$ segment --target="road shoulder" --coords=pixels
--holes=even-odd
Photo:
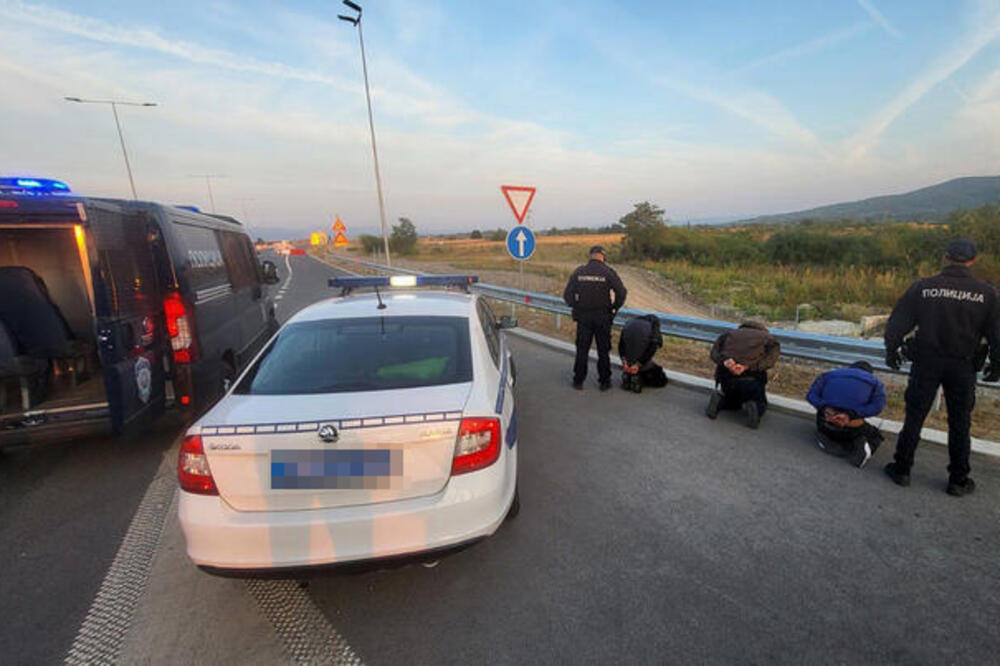
[[[153,560],[147,587],[138,607],[118,661],[124,663],[280,664],[290,662],[273,628],[263,616],[242,581],[211,576],[197,569],[187,557],[183,537],[177,517],[177,496],[175,492],[166,520],[160,545]]]

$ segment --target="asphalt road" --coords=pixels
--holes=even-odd
[[[981,489],[973,496],[957,500],[944,494],[946,455],[941,447],[923,446],[908,490],[891,485],[880,470],[892,451],[880,449],[871,465],[861,471],[816,450],[809,421],[769,412],[758,431],[750,431],[731,413],[711,422],[702,415],[706,395],[674,386],[641,394],[599,393],[593,383],[582,394],[568,388],[571,359],[526,342],[513,342],[520,375],[516,395],[519,414],[521,514],[491,537],[427,569],[422,566],[321,577],[310,582],[310,595],[353,648],[371,664],[494,663],[985,663],[994,661],[1000,638],[1000,575],[997,571],[1000,464],[977,455],[972,464]]]
[[[732,413],[710,422],[702,414],[706,395],[674,386],[638,395],[569,389],[570,357],[512,338],[518,369],[521,514],[488,539],[441,559],[437,566],[327,570],[310,577],[306,596],[366,663],[593,663],[597,662],[992,663],[1000,637],[1000,578],[994,563],[1000,548],[1000,461],[974,455],[977,494],[957,500],[944,494],[946,451],[926,445],[920,450],[911,488],[901,490],[884,478],[879,467],[890,457],[890,445],[863,471],[819,453],[812,444],[810,422],[793,416],[769,412],[759,431],[748,431]],[[53,663],[64,657],[151,477],[180,428],[166,420],[153,436],[131,443],[97,438],[10,452],[0,459],[0,606],[0,652],[3,663]],[[267,614],[243,583],[201,574],[187,559],[172,508],[120,662],[275,663],[284,650]],[[279,259],[278,312],[281,319],[330,293],[325,278],[337,272],[309,257]]]
[[[0,583],[0,664],[56,663],[62,660],[71,644],[161,459],[184,427],[178,418],[169,415],[159,421],[153,431],[130,440],[99,436],[7,450],[0,454]],[[291,271],[292,282],[276,308],[281,321],[306,305],[330,295],[325,278],[339,272],[306,256],[269,257],[277,262],[282,282],[272,288],[273,295],[286,285]]]

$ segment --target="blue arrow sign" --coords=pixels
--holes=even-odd
[[[531,257],[535,249],[536,241],[534,233],[528,228],[520,225],[510,230],[506,239],[506,245],[508,253],[515,259],[520,260],[524,260]]]

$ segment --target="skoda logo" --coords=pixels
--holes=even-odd
[[[336,442],[339,438],[338,430],[333,426],[328,424],[320,427],[318,431],[318,435],[321,440],[328,443]]]

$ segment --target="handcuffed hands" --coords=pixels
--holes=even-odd
[[[747,367],[737,362],[734,359],[730,358],[724,361],[723,365],[733,374],[738,376],[742,374],[746,371]]]

